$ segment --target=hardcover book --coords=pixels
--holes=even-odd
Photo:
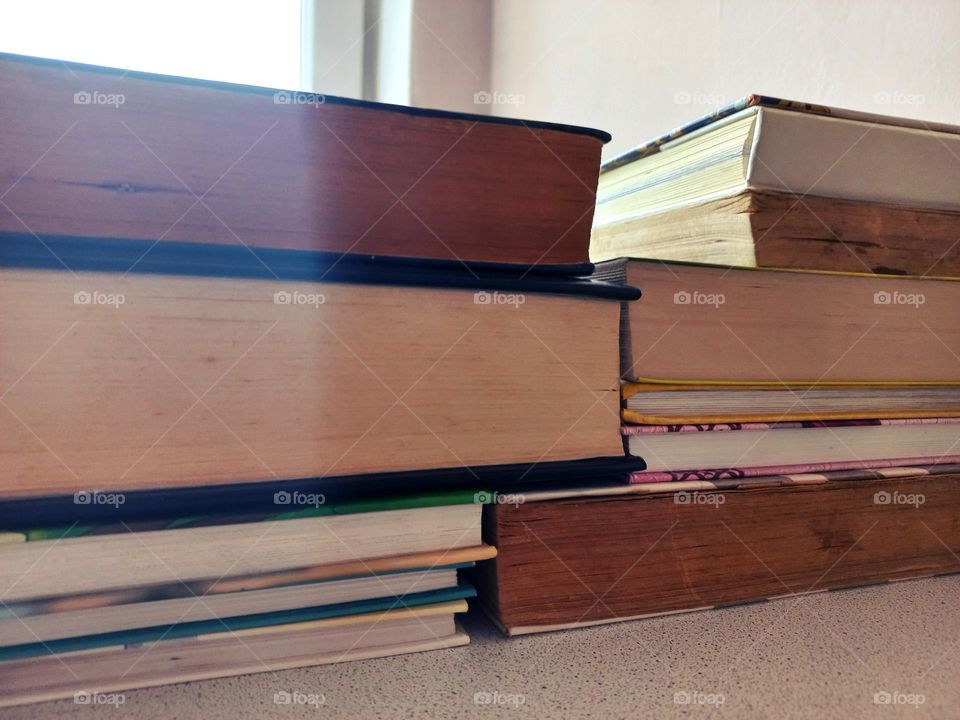
[[[908,397],[879,410],[911,412],[941,408],[956,413],[947,387],[960,385],[960,326],[955,319],[955,308],[960,302],[960,281],[947,279],[761,269],[622,258],[598,265],[598,278],[622,281],[642,288],[642,298],[626,305],[621,344],[623,379],[639,383],[723,387],[763,386],[793,393],[772,414],[812,412],[804,403],[806,390],[856,387],[882,389],[881,397],[892,398],[891,388],[917,388],[916,407]],[[862,416],[879,407],[860,398],[859,405],[846,405]],[[924,393],[939,388],[940,400],[921,400]],[[709,409],[690,407],[690,416],[706,414]],[[812,413],[829,409],[820,403]],[[742,404],[738,411],[752,414]]]
[[[256,258],[246,248],[210,244],[57,238],[41,244],[28,235],[0,243],[0,344],[0,381],[6,389],[0,432],[6,441],[0,451],[0,499],[114,490],[161,489],[447,468],[623,456],[617,432],[619,301],[639,296],[636,290],[589,279],[590,266],[554,267],[333,255],[306,251],[259,249]],[[547,414],[543,404],[547,389],[553,405]]]
[[[4,54],[0,56],[0,94],[5,98],[0,143],[0,182],[6,190],[0,214],[0,232],[22,233],[27,226],[39,236],[68,235],[141,239],[152,243],[189,242],[371,254],[549,264],[586,262],[602,145],[610,138],[605,132],[576,127],[373,103],[317,94],[201,81]]]

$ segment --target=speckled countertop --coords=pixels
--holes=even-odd
[[[470,614],[463,623],[473,639],[471,646],[420,654],[126,692],[123,707],[77,705],[69,701],[0,710],[0,718],[162,718],[166,720],[197,718],[417,718],[669,718],[673,717],[750,718],[960,718],[960,577],[956,576],[780,600],[763,604],[665,617],[570,631],[504,640],[482,615]],[[306,703],[298,706],[274,704],[275,691],[299,692]]]

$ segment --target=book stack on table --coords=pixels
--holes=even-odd
[[[592,244],[590,236],[604,133],[580,128],[408,108],[2,56],[0,90],[5,98],[0,175],[8,184],[0,211],[0,532],[0,704],[10,704],[449,647],[469,642],[454,620],[473,595],[509,635],[571,627],[960,570],[960,322],[960,283],[939,276],[960,269],[960,254],[945,240],[960,233],[951,165],[931,151],[932,142],[956,143],[957,131],[754,97],[614,160],[603,169]],[[836,178],[808,159],[812,136],[827,138],[829,157],[863,125],[876,126],[885,161],[870,173],[843,165]],[[789,228],[776,235],[771,213],[795,199],[806,211],[783,213]],[[818,200],[791,193],[819,172],[825,179]],[[822,212],[831,237],[794,238]]]
[[[631,472],[629,484],[530,493],[523,506],[494,508],[487,519],[487,537],[498,549],[498,559],[485,567],[484,604],[507,633],[518,634],[960,571],[957,512],[960,502],[960,281],[936,275],[960,271],[960,202],[953,192],[959,167],[943,150],[960,144],[960,128],[915,123],[754,96],[610,161],[601,174],[591,255],[599,278],[639,287],[643,298],[626,304],[620,341],[625,451],[645,462],[645,470]],[[803,234],[810,216],[822,220],[816,234]],[[763,213],[779,208],[783,227]],[[913,216],[908,233],[901,222],[909,211]]]
[[[453,620],[476,590],[459,571],[497,552],[480,537],[481,509],[510,484],[620,475],[644,466],[621,452],[617,361],[620,303],[640,295],[629,286],[592,279],[587,254],[601,146],[609,137],[596,131],[144,75],[5,55],[0,60],[0,91],[5,97],[0,166],[5,191],[0,215],[0,385],[3,389],[0,459],[0,703],[14,703],[439,648],[468,642]]]

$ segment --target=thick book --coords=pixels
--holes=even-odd
[[[623,378],[632,382],[658,381],[673,385],[720,386],[761,385],[797,393],[784,409],[804,413],[805,389],[855,385],[935,388],[960,384],[960,329],[955,309],[960,303],[960,280],[763,269],[623,258],[598,265],[599,277],[624,281],[642,288],[642,299],[626,305],[621,344]]]
[[[589,279],[590,265],[558,267],[335,255],[308,251],[245,248],[223,245],[74,238],[37,239],[26,236],[0,242],[0,345],[0,381],[5,389],[0,456],[2,498],[113,490],[159,489],[433,469],[623,456],[617,434],[619,402],[617,346],[620,301],[639,297],[639,291]]]
[[[23,232],[26,227],[36,234],[136,238],[158,243],[179,241],[469,260],[557,263],[586,262],[602,146],[610,138],[605,132],[562,125],[379,104],[324,95],[202,81],[5,54],[0,56],[0,94],[5,98],[0,143],[0,183],[5,189],[0,215],[0,232]]]
[[[729,480],[721,491],[708,482],[658,483],[574,492],[528,494],[525,504],[491,506],[484,519],[484,535],[499,548],[496,561],[481,564],[479,591],[484,606],[507,633],[515,635],[737,604],[896,580],[960,572],[960,530],[955,517],[960,498],[960,478],[954,465],[951,475],[920,471],[912,477],[860,474],[857,479],[799,478]]]
[[[626,255],[738,265],[887,273],[960,275],[960,252],[953,243],[960,231],[960,199],[953,190],[960,182],[960,171],[953,157],[960,153],[960,127],[864,113],[756,95],[749,96],[607,162],[602,169],[591,249],[595,261]]]
[[[189,681],[298,668],[467,645],[470,639],[457,628],[454,615],[468,610],[464,599],[413,607],[396,607],[392,609],[278,625],[233,630],[223,629],[187,637],[159,640],[146,645],[120,643],[92,651],[77,651],[0,662],[0,705],[7,706],[72,697],[77,704],[120,705],[123,701],[121,691]],[[297,704],[321,710],[326,700],[323,693],[302,693],[279,690],[272,696],[275,704]]]

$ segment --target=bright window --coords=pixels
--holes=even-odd
[[[300,89],[301,0],[271,0],[267,2],[236,0],[162,0],[154,3],[135,0],[5,0],[0,11],[0,51],[167,74],[290,89]]]

